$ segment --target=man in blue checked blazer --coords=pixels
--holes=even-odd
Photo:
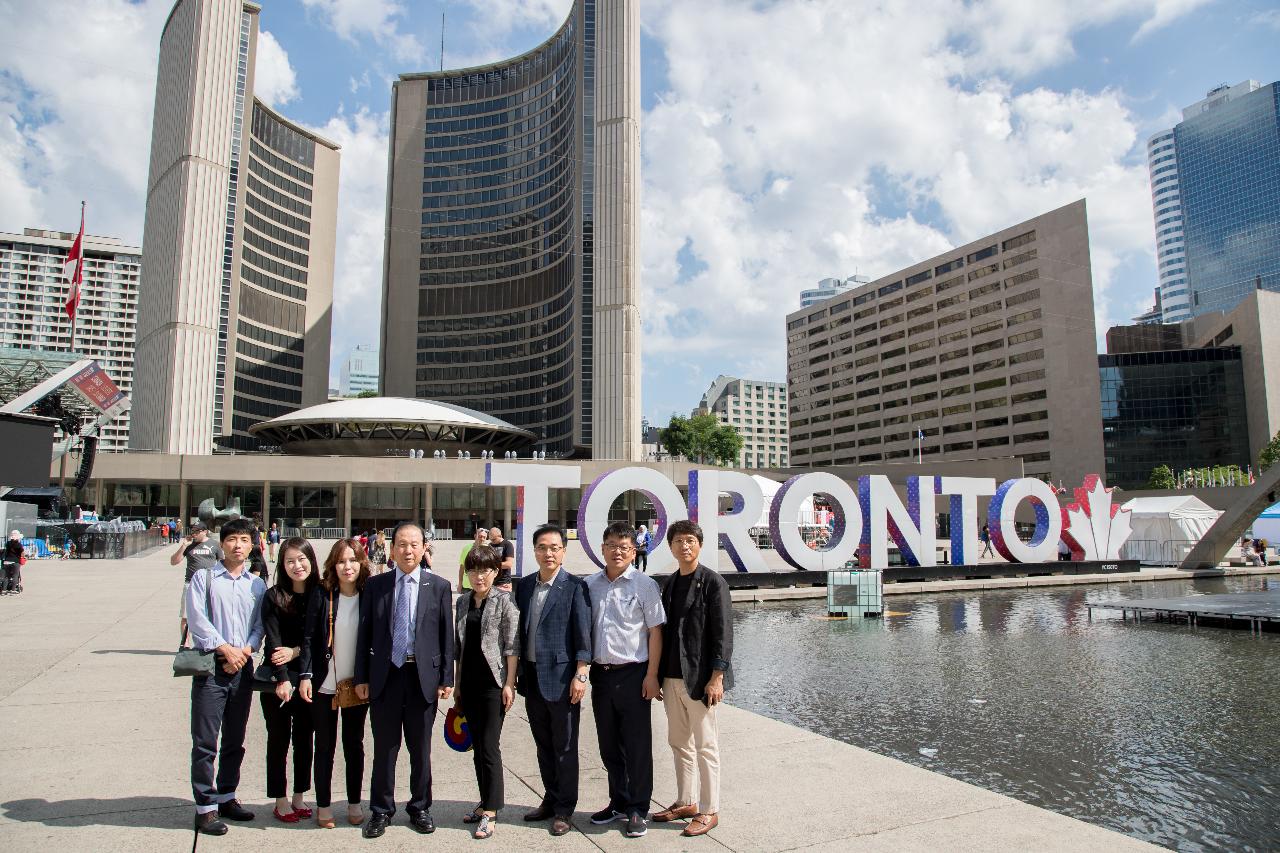
[[[562,568],[566,553],[567,538],[564,529],[548,524],[536,530],[532,539],[539,572],[519,579],[515,593],[520,615],[519,631],[522,645],[517,690],[525,698],[526,710],[535,744],[545,793],[540,806],[524,815],[524,821],[552,820],[551,835],[567,834],[578,797],[578,740],[582,699],[586,692],[591,656],[591,612],[585,583]]]

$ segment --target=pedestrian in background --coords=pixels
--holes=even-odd
[[[518,659],[518,636],[519,614],[511,595],[494,587],[501,565],[500,552],[488,546],[478,545],[468,552],[464,568],[470,580],[471,593],[460,596],[456,603],[455,623],[457,656],[454,700],[465,717],[472,740],[473,758],[480,797],[479,803],[462,820],[477,825],[472,836],[481,840],[492,836],[498,813],[504,806],[503,770],[500,741],[505,716],[514,701]]]
[[[290,538],[283,543],[277,564],[274,584],[265,597],[262,612],[265,640],[263,669],[269,672],[274,688],[261,694],[260,701],[266,727],[266,763],[267,797],[275,799],[274,817],[281,822],[294,823],[312,816],[312,810],[305,806],[303,796],[311,787],[314,728],[309,705],[294,690],[300,678],[306,614],[311,594],[318,584],[316,559],[312,546],[303,538]],[[287,777],[286,765],[291,742],[293,750],[293,800],[286,796]]]
[[[16,594],[21,592],[21,566],[25,559],[25,553],[22,543],[21,531],[13,530],[5,545],[2,559],[3,567],[3,581],[0,585],[0,594]]]
[[[198,572],[211,567],[222,559],[223,555],[219,545],[211,540],[207,526],[203,522],[195,521],[188,527],[188,535],[180,547],[170,558],[171,567],[186,561],[182,601],[180,607],[180,633],[185,638],[187,630],[186,603],[187,592],[193,576]]]
[[[641,524],[636,530],[634,534],[635,546],[635,551],[634,555],[635,565],[641,572],[647,572],[647,556],[652,542],[651,537],[645,525]]]
[[[371,573],[376,575],[386,570],[388,561],[388,547],[385,533],[381,530],[376,533],[372,546],[367,550]]]
[[[370,575],[370,564],[354,539],[347,538],[336,541],[326,560],[320,585],[312,592],[307,616],[300,669],[299,695],[310,704],[315,735],[314,774],[316,793],[316,822],[320,828],[333,828],[335,824],[331,808],[332,784],[339,720],[341,724],[349,825],[357,826],[363,823],[362,796],[365,728],[369,704],[355,696],[354,680],[361,593]]]
[[[463,546],[460,555],[458,570],[458,584],[456,588],[459,592],[471,590],[470,582],[464,570],[466,558],[471,550],[478,546],[487,546],[489,533],[488,529],[479,526],[474,530],[473,541]]]

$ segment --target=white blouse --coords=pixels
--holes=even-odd
[[[337,681],[353,678],[356,652],[360,593],[350,596],[338,594],[334,628],[334,647],[326,679],[319,689],[320,694],[335,694]]]

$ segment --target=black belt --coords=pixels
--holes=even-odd
[[[592,667],[601,669],[605,671],[609,671],[641,666],[647,665],[648,661],[638,661],[619,664],[612,664],[593,662]]]
[[[410,654],[406,656],[404,664],[416,663],[416,655]]]

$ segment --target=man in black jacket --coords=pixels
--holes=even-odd
[[[362,590],[354,680],[357,696],[369,700],[374,749],[370,796],[371,815],[362,832],[367,839],[382,836],[395,810],[394,787],[396,761],[403,737],[409,752],[411,797],[406,808],[411,826],[421,834],[435,831],[431,813],[431,730],[439,701],[451,696],[454,676],[454,638],[451,584],[420,567],[425,549],[425,532],[415,523],[401,523],[394,532],[391,554],[397,569],[371,577]]]
[[[656,822],[690,819],[683,836],[703,835],[718,825],[720,770],[718,743],[717,706],[723,701],[725,690],[731,686],[732,624],[730,592],[723,577],[699,563],[704,531],[692,521],[678,521],[669,526],[666,538],[680,569],[666,578],[662,592],[667,621],[664,628],[663,651],[659,672],[677,780],[677,801],[652,817]]]

